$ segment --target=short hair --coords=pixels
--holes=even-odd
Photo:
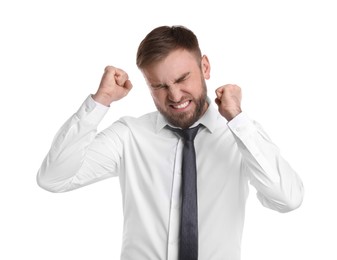
[[[194,53],[197,59],[201,59],[201,53],[197,37],[191,30],[183,26],[161,26],[154,29],[143,39],[138,48],[137,54],[136,63],[139,69],[145,68],[147,66],[163,59],[169,55],[173,51],[179,49],[184,49],[193,53]]]

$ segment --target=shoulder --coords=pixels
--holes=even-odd
[[[119,122],[131,128],[138,127],[144,127],[149,128],[154,127],[157,121],[158,116],[159,112],[155,111],[143,115],[139,117],[125,116],[119,119],[117,122]]]
[[[132,133],[132,134],[144,132],[144,131],[149,132],[155,132],[156,127],[157,123],[158,117],[159,112],[155,111],[156,112],[151,112],[143,115],[139,117],[128,116],[124,116],[110,125],[111,126],[107,128],[111,131],[113,131],[116,133],[120,136]]]

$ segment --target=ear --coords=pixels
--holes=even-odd
[[[208,80],[210,77],[210,64],[207,56],[205,55],[203,55],[201,61],[201,69],[204,76],[204,78]]]

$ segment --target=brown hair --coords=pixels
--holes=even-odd
[[[161,26],[154,29],[143,39],[138,48],[137,55],[136,63],[139,69],[141,69],[153,63],[161,60],[167,56],[171,52],[177,49],[184,49],[189,51],[195,53],[196,58],[201,59],[201,53],[198,41],[196,35],[192,31],[185,27],[181,26]]]

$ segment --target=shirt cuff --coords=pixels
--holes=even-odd
[[[253,123],[246,113],[242,112],[239,114],[230,121],[227,124],[231,130],[238,130],[243,127],[245,127]]]
[[[256,126],[253,120],[250,119],[246,113],[242,112],[230,121],[227,124],[230,130],[238,137],[243,141],[252,136],[252,133],[255,133],[257,130]]]
[[[95,101],[92,97],[92,95],[89,95],[85,101],[83,103],[76,113],[77,117],[81,120],[85,121],[92,124],[99,124],[109,109],[109,107],[107,107]]]

